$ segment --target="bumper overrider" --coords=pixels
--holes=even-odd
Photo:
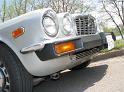
[[[60,57],[68,54],[72,54],[84,51],[89,50],[93,48],[96,48],[100,50],[106,48],[107,48],[107,43],[105,35],[102,31],[101,33],[92,35],[76,36],[74,37],[60,38],[52,40],[48,40],[40,42],[41,43],[34,44],[30,46],[26,47],[21,50],[21,53],[25,54],[30,52],[35,51],[36,55],[40,58],[40,60],[44,61]],[[57,49],[60,50],[60,54],[59,51],[56,50],[56,46],[58,46]],[[63,51],[63,47],[64,49],[66,51]]]

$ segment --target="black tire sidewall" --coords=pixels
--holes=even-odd
[[[26,70],[21,63],[19,59],[11,49],[5,46],[2,45],[0,46],[1,50],[0,54],[0,58],[5,64],[5,66],[9,75],[10,83],[10,92],[32,92],[32,77]]]

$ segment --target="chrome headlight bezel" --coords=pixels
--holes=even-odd
[[[56,13],[52,10],[47,10],[44,14],[42,20],[42,25],[44,29],[45,34],[50,37],[56,37],[58,33],[59,29],[58,19]],[[54,25],[50,24],[52,25],[48,24],[47,26],[54,26],[54,28],[55,28],[53,33],[49,32],[53,30],[49,29],[49,31],[47,27],[46,29],[46,24],[44,24],[45,19],[49,20],[48,19],[52,22],[55,24]]]
[[[73,28],[74,24],[73,26],[74,22],[70,14],[66,13],[68,14],[65,14],[62,21],[63,25],[63,30],[64,28],[63,33],[63,34],[67,36],[67,35],[71,35],[71,33],[72,33],[74,29]],[[65,22],[65,20],[66,20],[66,21]]]

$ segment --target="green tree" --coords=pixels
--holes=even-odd
[[[122,25],[124,26],[124,1],[123,0],[102,0],[103,8],[105,11],[109,15],[110,18],[109,19],[112,20],[114,24],[116,25],[117,30],[120,34],[124,40],[123,33],[122,33],[122,30],[123,30],[122,27],[120,27],[120,25],[117,23],[118,20],[115,20],[114,16],[115,17],[115,15],[118,16],[121,21]],[[108,7],[110,7],[111,6],[113,9],[108,9]],[[113,10],[114,9],[114,10]]]
[[[2,6],[2,12],[1,16],[2,14],[1,18],[2,22],[4,22],[6,17],[6,0],[4,0]]]

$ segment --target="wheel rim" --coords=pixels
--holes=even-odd
[[[4,64],[0,64],[0,92],[10,92],[10,84],[9,75],[6,68]],[[0,63],[1,63],[1,62],[0,61]]]

